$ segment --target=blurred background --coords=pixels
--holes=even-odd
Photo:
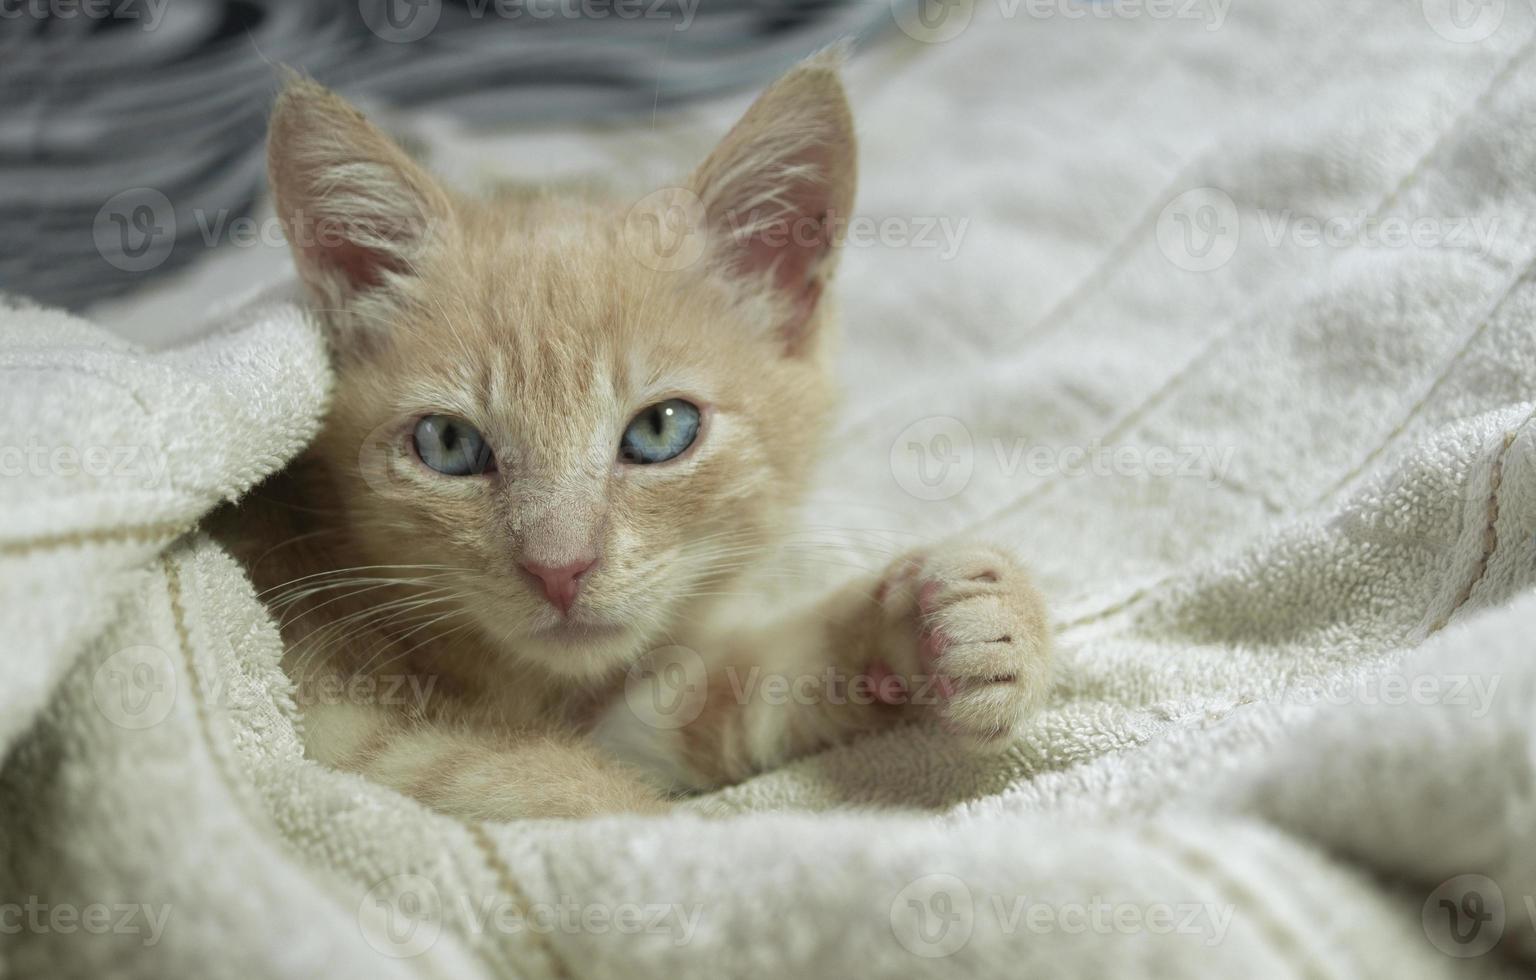
[[[425,110],[466,130],[515,133],[553,124],[652,121],[679,106],[758,87],[807,54],[838,40],[861,46],[895,29],[895,10],[911,15],[919,0],[833,0],[0,0],[0,230],[0,289],[78,311],[143,294],[233,243],[260,239],[273,226],[252,221],[263,198],[265,120],[283,64],[303,70],[373,112]]]

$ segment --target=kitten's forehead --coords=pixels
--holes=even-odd
[[[630,256],[614,254],[612,239],[586,221],[573,221],[584,233],[569,232],[552,241],[529,232],[503,233],[463,259],[462,265],[425,278],[415,317],[389,374],[413,380],[397,386],[399,413],[441,412],[461,416],[485,430],[502,451],[526,454],[525,467],[553,472],[573,468],[588,458],[610,462],[622,427],[641,409],[671,396],[711,404],[718,397],[709,367],[719,355],[707,329],[709,305],[664,273],[635,268]]]
[[[555,209],[528,224],[503,230],[495,250],[482,256],[500,268],[477,277],[485,292],[485,342],[497,351],[496,361],[514,386],[528,390],[575,385],[579,393],[606,380],[612,395],[623,398],[701,384],[714,346],[707,328],[715,319],[712,299],[704,279],[646,268],[623,245],[618,227],[622,218],[599,209]]]

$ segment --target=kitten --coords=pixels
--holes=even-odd
[[[684,184],[633,203],[592,192],[505,193],[475,201],[448,191],[347,103],[309,80],[291,78],[274,108],[269,137],[270,186],[300,274],[333,345],[337,382],[324,429],[304,456],[225,516],[223,534],[283,619],[286,668],[298,688],[308,751],[316,760],[366,775],[451,814],[490,819],[664,810],[675,792],[718,786],[851,736],[928,715],[979,750],[1001,746],[1048,684],[1049,632],[1042,600],[1015,559],[989,546],[947,546],[907,555],[875,579],[856,581],[806,610],[757,625],[711,618],[714,602],[781,538],[808,477],[835,393],[827,365],[834,316],[827,293],[855,186],[854,130],[833,57],[807,61],[767,90]],[[751,695],[745,676],[789,681],[789,698]]]

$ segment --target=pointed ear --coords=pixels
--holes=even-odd
[[[836,251],[852,208],[856,182],[856,153],[852,119],[839,75],[841,52],[831,51],[804,62],[764,92],[694,174],[690,188],[702,200],[711,232],[711,248],[732,273],[759,278],[782,302],[784,311],[780,328],[789,351],[799,350],[812,327],[823,289],[835,267]]]
[[[341,309],[362,292],[390,285],[392,277],[412,276],[417,256],[452,215],[452,204],[437,182],[348,102],[313,81],[291,72],[273,110],[268,137],[268,174],[276,210],[295,257],[298,273],[322,308]]]

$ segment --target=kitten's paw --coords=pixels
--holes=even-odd
[[[903,680],[902,695],[914,704],[938,713],[944,727],[978,748],[1004,748],[1022,720],[1043,701],[1050,675],[1050,631],[1042,598],[1019,563],[1002,551],[987,546],[957,545],[916,553],[896,562],[881,583],[876,596],[882,612],[880,645],[886,659],[875,663],[872,674],[894,673]]]

